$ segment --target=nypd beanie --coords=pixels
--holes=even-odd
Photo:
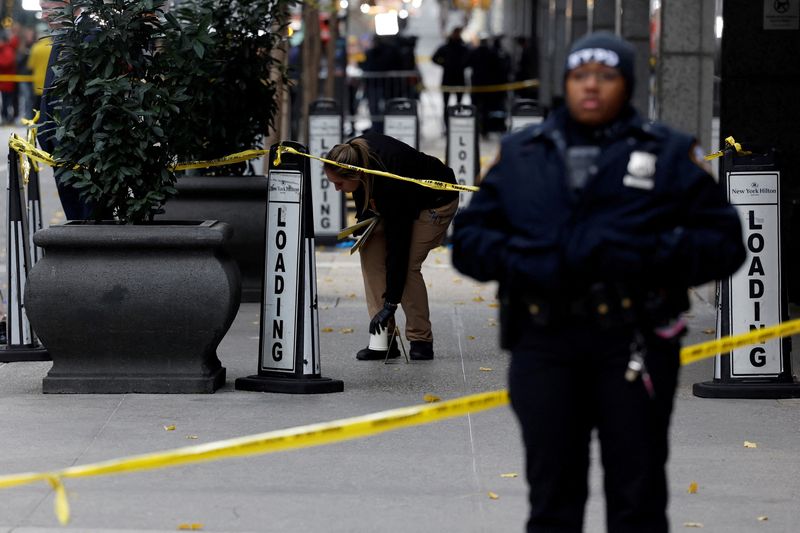
[[[594,62],[618,69],[625,80],[629,96],[632,95],[635,83],[634,68],[635,49],[629,42],[607,31],[601,31],[589,34],[574,42],[566,58],[564,73],[564,78],[572,70],[584,64]]]

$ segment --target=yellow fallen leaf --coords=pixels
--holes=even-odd
[[[479,295],[473,298],[474,303],[475,302],[481,302],[485,301],[483,297]]]
[[[488,494],[489,498],[493,500],[495,500],[499,499],[499,495],[493,492],[489,491]]]
[[[488,372],[492,371],[492,368],[488,367],[480,367],[479,370],[484,372]]]
[[[442,264],[442,262],[440,258],[435,258],[435,264]]]
[[[356,294],[355,293],[351,293],[347,295],[347,298],[351,299],[355,299],[356,298]]]
[[[435,395],[431,394],[426,394],[423,396],[423,400],[428,403],[432,403],[436,402],[441,401],[441,398]]]
[[[694,522],[684,522],[682,527],[691,528],[702,528],[704,527],[702,523]]]
[[[757,448],[757,443],[748,441],[744,441],[744,442],[743,446],[746,448]]]
[[[716,332],[716,330],[712,328],[708,328],[710,329],[705,329],[704,328],[703,333],[708,334],[715,334]]]
[[[199,438],[197,435],[187,435],[186,438],[190,440],[195,440]]]
[[[349,334],[354,332],[354,329],[352,328],[341,328],[339,332],[343,334]]]
[[[698,490],[698,486],[697,482],[692,481],[689,486],[687,490],[688,494],[696,494]]]
[[[497,308],[499,307],[499,303],[495,303],[497,302],[488,304],[488,307],[493,308]]]
[[[463,305],[466,303],[463,301],[457,301],[456,300],[455,305]]]
[[[500,475],[501,478],[517,478],[519,474],[515,473],[505,473]]]
[[[327,278],[324,278],[324,282],[332,282],[333,280],[333,279],[329,277],[325,277]]]
[[[165,425],[163,427],[165,431],[174,431],[176,428],[176,426],[174,425]]]
[[[477,338],[474,336],[470,335],[466,337],[468,338],[466,339],[470,340],[474,340]]]
[[[331,327],[324,327],[326,328],[322,328],[322,332],[329,333],[334,331],[335,330]]]
[[[453,283],[462,283],[463,281],[463,279],[459,278],[453,278]]]
[[[758,519],[756,520],[761,521],[768,521],[768,517],[766,516],[760,516],[756,518]]]

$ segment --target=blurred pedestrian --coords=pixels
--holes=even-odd
[[[19,40],[17,34],[9,34],[8,30],[0,30],[0,75],[13,75],[17,73],[17,59],[16,57]],[[15,102],[17,94],[15,81],[0,81],[0,97],[2,101],[0,108],[0,114],[3,124],[13,124],[16,118],[15,110],[16,106]]]
[[[33,95],[30,112],[35,114],[35,110],[40,110],[42,97],[49,60],[52,47],[52,38],[49,36],[45,36],[33,43],[28,57],[27,66],[33,76]]]
[[[478,119],[478,126],[480,134],[485,137],[491,131],[505,128],[491,122],[490,117],[491,113],[501,107],[500,103],[505,101],[504,91],[491,91],[481,90],[482,87],[499,84],[506,82],[508,73],[502,57],[499,55],[497,46],[492,42],[488,34],[482,34],[478,45],[468,56],[467,64],[471,69],[472,101],[475,106]]]
[[[634,47],[611,33],[599,32],[577,40],[567,55],[564,76],[566,106],[553,111],[544,123],[506,136],[498,158],[466,209],[455,219],[453,258],[456,269],[481,281],[499,280],[502,347],[511,349],[510,396],[524,438],[530,505],[527,532],[582,532],[586,499],[591,435],[596,427],[601,446],[608,532],[668,532],[666,463],[668,455],[668,430],[678,376],[680,339],[686,328],[679,315],[689,308],[688,288],[733,274],[745,259],[740,219],[711,175],[693,138],[661,124],[644,122],[629,102],[634,88]]]
[[[31,49],[36,40],[34,28],[18,26],[17,34],[20,36],[19,46],[17,52],[17,73],[20,75],[31,75],[32,73],[28,65]],[[33,84],[29,81],[22,81],[17,83],[17,97],[15,100],[15,116],[21,116],[27,118],[31,118],[30,110],[33,102]]]
[[[406,318],[405,334],[410,343],[409,357],[414,360],[430,360],[434,358],[433,337],[426,286],[420,269],[429,252],[441,244],[458,205],[458,193],[427,188],[408,182],[324,164],[324,172],[337,191],[352,192],[356,207],[357,220],[362,221],[378,216],[375,224],[359,251],[370,321],[370,334],[381,334],[383,330],[394,331],[394,314],[401,305]],[[339,163],[388,172],[410,178],[429,179],[456,184],[454,172],[437,158],[425,154],[394,138],[372,132],[333,147],[326,157]],[[384,359],[387,354],[367,347],[356,354],[358,360]],[[396,338],[389,347],[388,357],[399,357]]]
[[[432,57],[432,62],[442,67],[443,71],[441,85],[444,86],[458,86],[462,87],[466,85],[465,76],[465,71],[469,54],[469,48],[464,42],[462,38],[462,32],[463,28],[457,27],[452,30],[445,43],[438,48]],[[449,102],[451,92],[443,90],[444,117],[447,118],[447,109]],[[463,97],[463,92],[454,92],[457,105],[460,104]]]
[[[370,131],[383,133],[383,117],[385,109],[385,104],[390,90],[387,86],[390,82],[388,72],[396,69],[401,63],[401,57],[400,52],[393,39],[383,36],[376,36],[372,47],[365,52],[365,59],[360,65],[363,71],[364,83],[372,125]]]
[[[515,69],[514,80],[519,81],[538,79],[539,73],[539,65],[538,50],[535,37],[518,36],[515,40],[518,48],[518,58]],[[533,99],[538,101],[538,87],[526,87],[516,91],[517,98]]]

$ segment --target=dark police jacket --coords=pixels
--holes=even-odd
[[[728,203],[720,187],[700,165],[694,139],[658,123],[644,123],[632,107],[615,125],[590,169],[585,184],[579,192],[570,187],[567,173],[566,108],[554,111],[543,124],[530,127],[503,139],[499,156],[468,205],[454,220],[453,263],[458,270],[480,281],[499,280],[501,301],[512,304],[521,299],[548,302],[581,301],[594,285],[623,286],[625,291],[642,299],[647,294],[660,294],[668,309],[660,311],[675,317],[688,306],[687,288],[732,274],[746,258],[738,213]]]
[[[390,303],[399,303],[404,289],[409,261],[413,224],[423,210],[441,207],[455,200],[459,196],[457,192],[435,190],[412,183],[380,176],[367,175],[371,182],[370,205],[366,205],[364,187],[360,187],[354,194],[358,220],[364,220],[375,213],[380,214],[383,223],[386,241],[386,263],[387,289],[385,297]],[[425,154],[394,138],[376,133],[367,133],[361,137],[368,142],[370,154],[370,168],[416,179],[430,179],[455,184],[456,179],[453,171],[436,158]]]

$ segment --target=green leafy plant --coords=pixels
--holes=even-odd
[[[185,31],[173,34],[174,66],[173,75],[186,82],[188,99],[183,119],[176,127],[177,152],[182,160],[207,160],[248,149],[259,148],[264,136],[272,126],[278,106],[277,97],[278,83],[287,81],[286,68],[273,57],[273,50],[283,42],[293,0],[183,0],[171,14]],[[246,172],[247,164],[206,169],[206,175],[240,175]]]
[[[176,160],[170,129],[181,114],[180,106],[188,100],[186,82],[179,77],[167,75],[172,65],[172,54],[159,48],[170,32],[181,32],[177,26],[168,27],[162,15],[163,0],[72,0],[70,9],[65,9],[56,19],[62,30],[59,38],[61,51],[55,65],[56,80],[50,92],[57,124],[55,158],[63,165],[56,169],[56,178],[80,190],[82,197],[95,204],[95,218],[106,218],[110,215],[123,223],[140,223],[148,220],[175,191],[175,177],[169,166]]]

